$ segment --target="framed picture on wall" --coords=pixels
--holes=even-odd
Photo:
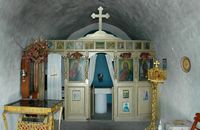
[[[124,42],[122,41],[120,42],[118,42],[117,45],[117,49],[124,49],[125,47]]]
[[[142,81],[146,81],[148,79],[147,74],[148,69],[153,68],[153,59],[139,59],[139,80]]]
[[[106,49],[115,49],[115,42],[113,41],[107,41],[106,44]]]
[[[81,99],[81,94],[80,90],[72,90],[72,101],[80,101]]]
[[[133,71],[134,73],[133,66],[133,59],[119,59],[118,70],[118,80],[121,81],[133,81]]]
[[[96,49],[105,49],[105,42],[96,42]]]
[[[129,98],[129,90],[123,90],[123,98]]]
[[[86,41],[84,42],[85,46],[85,49],[94,49],[94,42],[90,41]]]
[[[125,112],[130,112],[129,102],[128,101],[124,101],[122,104],[122,111]]]
[[[146,50],[150,49],[150,42],[144,42],[143,45],[144,49],[148,49]]]
[[[62,41],[57,41],[56,44],[57,42],[56,47],[56,49],[64,49],[64,42]]]
[[[165,58],[162,59],[162,64],[163,70],[166,70],[167,68],[167,59]]]
[[[126,44],[126,50],[132,50],[133,48],[133,43],[131,41],[127,41]]]
[[[76,41],[75,44],[75,49],[83,49],[83,42],[81,41]]]
[[[55,49],[55,46],[54,41],[48,40],[48,48],[51,49]]]
[[[142,49],[142,43],[140,42],[136,42],[135,44],[135,48],[136,50],[141,49]]]
[[[69,81],[77,81],[81,82],[79,81],[84,81],[85,79],[85,74],[86,60],[84,59],[69,59]]]
[[[74,42],[70,41],[68,41],[64,44],[66,44],[66,48],[64,49],[71,50],[69,49],[74,49]]]
[[[143,90],[143,101],[148,101],[149,99],[149,91],[145,90],[144,92]]]

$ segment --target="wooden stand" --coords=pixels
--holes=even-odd
[[[44,74],[39,74],[39,65],[46,62],[47,60],[48,50],[47,41],[39,40],[35,40],[33,44],[29,44],[31,45],[26,48],[25,47],[24,53],[22,57],[21,66],[21,88],[22,98],[25,99],[29,98],[31,95],[33,99],[39,99],[39,83],[41,79],[39,79],[39,75],[43,75]],[[34,76],[33,80],[32,84],[31,81],[31,69],[33,69]],[[34,92],[30,93],[30,83],[34,86],[33,91]],[[34,68],[32,68],[30,67],[31,61],[34,65]],[[45,76],[41,77],[44,78],[44,77]],[[45,72],[40,72],[43,73]],[[42,81],[44,81],[43,79]],[[42,86],[44,86],[43,84]]]

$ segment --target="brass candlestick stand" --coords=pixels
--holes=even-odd
[[[154,63],[154,67],[152,69],[148,70],[148,79],[152,84],[152,101],[151,105],[152,109],[152,116],[150,125],[144,130],[157,130],[158,128],[156,124],[158,117],[158,107],[157,109],[158,105],[157,106],[158,102],[158,83],[163,83],[166,78],[166,71],[163,70],[158,67],[159,63],[160,65],[159,61],[155,61]]]

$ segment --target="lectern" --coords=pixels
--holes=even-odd
[[[151,104],[152,110],[151,121],[150,125],[144,130],[157,130],[158,128],[156,124],[157,123],[158,115],[158,91],[157,93],[158,89],[158,85],[159,83],[163,83],[166,78],[166,71],[159,68],[158,65],[160,64],[159,61],[155,61],[154,63],[154,67],[153,68],[148,70],[148,80],[151,82],[152,86],[152,99]]]

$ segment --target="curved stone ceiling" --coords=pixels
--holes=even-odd
[[[191,8],[197,8],[200,2],[196,5],[197,4],[189,4],[198,0],[193,0],[190,2],[186,2],[186,0],[120,0],[73,0],[75,1],[67,0],[0,0],[0,4],[1,12],[1,18],[3,18],[8,26],[7,31],[18,37],[26,35],[37,36],[41,35],[49,39],[65,39],[72,33],[86,26],[99,21],[93,20],[90,16],[92,12],[97,13],[97,8],[101,5],[104,9],[103,13],[107,12],[111,15],[110,19],[103,21],[113,25],[121,29],[129,35],[133,39],[152,39],[152,37],[155,37],[153,31],[163,31],[162,26],[163,22],[171,23],[172,22],[176,22],[176,19],[184,20],[184,15],[181,13],[187,14],[186,10],[182,10],[186,7],[195,6]]]

